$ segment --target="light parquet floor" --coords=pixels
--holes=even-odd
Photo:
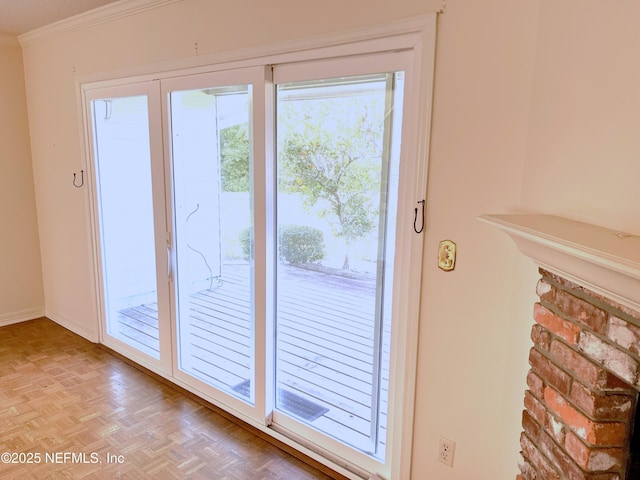
[[[0,479],[74,479],[235,480],[295,480],[344,478],[337,474],[329,476],[298,459],[177,390],[140,371],[91,343],[46,319],[39,319],[0,328]],[[29,464],[6,463],[8,452],[16,460],[33,461]],[[121,463],[108,463],[109,458],[117,458]]]

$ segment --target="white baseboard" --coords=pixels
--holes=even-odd
[[[86,325],[66,315],[47,308],[44,315],[51,320],[57,323],[61,326],[94,343],[97,343],[99,339],[98,332],[93,330]]]
[[[0,327],[31,320],[45,316],[44,307],[37,307],[39,308],[34,308],[12,313],[0,314]]]

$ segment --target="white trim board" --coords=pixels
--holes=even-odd
[[[357,55],[368,51],[377,53],[405,49],[418,49],[424,56],[423,61],[433,60],[435,55],[436,13],[432,13],[393,21],[383,24],[326,35],[318,35],[303,38],[203,55],[184,57],[178,59],[96,73],[81,74],[76,77],[77,85],[90,84],[95,88],[110,86],[126,78],[128,82],[135,81],[147,81],[175,76],[176,72],[193,74],[270,64],[289,63],[340,56]],[[426,41],[433,41],[433,52],[427,48]],[[433,83],[433,78],[427,78],[425,82]],[[339,54],[334,53],[339,50]]]
[[[0,315],[0,327],[35,319],[45,316],[44,307],[38,307],[10,313]]]
[[[478,219],[501,229],[512,238],[522,253],[533,259],[539,267],[556,274],[640,313],[640,236],[617,231],[610,229],[551,215],[521,214],[519,215],[483,215]]]
[[[41,40],[65,33],[97,25],[128,16],[174,3],[180,2],[183,0],[121,0],[121,1],[106,5],[69,18],[54,23],[23,34],[18,36],[17,41],[24,47]]]
[[[48,318],[63,327],[93,343],[98,343],[98,337],[97,333],[80,322],[66,315],[47,308],[43,316]]]
[[[15,36],[10,35],[6,34],[0,34],[0,46],[2,46],[19,47],[20,45],[17,37]]]

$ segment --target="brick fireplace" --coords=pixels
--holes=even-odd
[[[561,277],[541,269],[537,290],[540,300],[534,307],[535,323],[531,332],[533,344],[529,358],[531,369],[528,374],[522,420],[523,432],[521,436],[522,460],[520,467],[522,480],[553,479],[615,480],[625,478],[632,430],[634,425],[640,360],[640,313],[624,307]]]
[[[548,215],[486,215],[481,220],[499,227],[512,237],[521,251],[533,259],[539,267],[540,278],[536,290],[539,300],[533,307],[534,324],[531,331],[531,345],[520,440],[521,458],[517,480],[632,480],[640,477],[637,461],[629,462],[631,449],[638,449],[640,431],[634,431],[640,382],[640,237]]]

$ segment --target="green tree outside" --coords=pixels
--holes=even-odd
[[[294,104],[297,109],[283,112],[284,124],[290,124],[280,141],[279,156],[279,190],[289,193],[299,193],[303,198],[303,206],[309,209],[321,200],[327,206],[320,209],[319,214],[328,220],[334,234],[344,240],[346,248],[343,269],[350,270],[349,254],[352,243],[365,236],[378,225],[383,126],[381,121],[375,122],[371,117],[382,119],[383,115],[369,115],[371,100],[347,98],[325,100],[318,105],[302,102]]]
[[[335,236],[343,239],[345,243],[345,253],[343,269],[350,270],[350,247],[357,240],[364,237],[377,227],[378,222],[380,195],[380,177],[382,161],[383,105],[381,99],[366,97],[362,98],[330,98],[312,102],[297,101],[285,104],[279,113],[279,131],[278,179],[280,192],[301,194],[303,205],[307,210],[319,204],[318,214],[327,220]],[[221,131],[221,157],[222,191],[227,192],[250,192],[249,155],[249,135],[247,123],[226,128]]]
[[[221,180],[223,192],[250,192],[249,150],[250,151],[248,126],[246,123],[225,128],[220,131],[221,151]]]

